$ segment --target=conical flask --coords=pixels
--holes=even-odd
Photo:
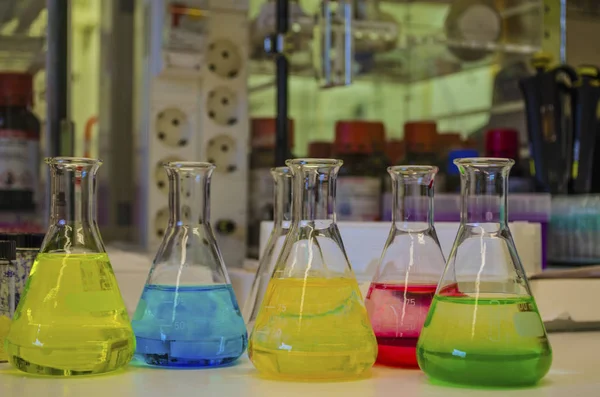
[[[51,202],[50,225],[39,253],[34,263],[14,317],[5,347],[11,363],[21,371],[36,374],[66,376],[97,374],[111,371],[128,364],[135,350],[135,340],[124,303],[98,229],[96,218],[96,173],[102,161],[93,159],[58,157],[45,160],[51,169]]]
[[[516,386],[537,383],[548,371],[552,361],[552,352],[546,333],[507,224],[507,199],[508,175],[514,160],[487,158],[468,158],[454,160],[461,174],[461,224],[417,346],[418,363],[422,370],[433,379],[454,383],[485,386]]]
[[[341,160],[325,159],[298,159],[285,161],[293,175],[293,190],[292,223],[259,311],[249,343],[249,357],[259,371],[268,377],[311,380],[344,378],[361,376],[374,364],[377,352],[376,342],[356,280],[345,252],[336,222],[335,203],[335,186],[337,173],[342,164]]]
[[[433,223],[433,208],[434,178],[438,168],[433,166],[395,166],[387,168],[393,183],[393,193],[394,197],[391,229],[378,266],[365,301],[367,310],[378,342],[378,353],[377,362],[385,365],[409,367],[418,367],[416,356],[416,344],[427,315],[441,275],[444,269],[445,262]]]
[[[204,367],[225,365],[233,362],[243,354],[247,345],[247,331],[209,220],[209,192],[211,175],[215,166],[209,163],[191,162],[169,162],[165,166],[169,182],[169,205],[170,215],[166,231],[149,274],[132,322],[137,342],[136,359],[153,366],[170,367]]]
[[[244,318],[246,322],[248,330],[252,330],[268,285],[274,270],[276,262],[289,229],[291,222],[292,184],[292,175],[288,167],[279,167],[271,169],[271,173],[274,180],[274,200],[273,217],[274,221],[273,228],[263,251],[254,281],[253,282],[249,296],[244,305]]]

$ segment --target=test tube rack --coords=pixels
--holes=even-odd
[[[142,244],[151,251],[156,249],[162,239],[168,220],[168,181],[162,164],[167,161],[207,161],[216,165],[211,184],[211,222],[226,264],[233,267],[241,265],[245,255],[247,198],[247,157],[248,137],[247,81],[248,39],[247,0],[189,0],[177,3],[178,11],[167,0],[153,1],[147,0],[146,5],[149,9],[149,50],[147,56],[147,100],[141,105],[145,126],[141,126],[142,136],[138,148],[140,185],[139,222]]]

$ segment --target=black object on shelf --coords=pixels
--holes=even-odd
[[[574,114],[574,153],[571,191],[576,194],[586,194],[591,192],[592,186],[592,178],[594,165],[598,166],[600,161],[598,158],[594,161],[596,145],[596,139],[599,123],[598,113],[597,111],[600,98],[600,68],[593,66],[581,66],[578,68],[579,78],[573,90]]]
[[[535,168],[535,179],[538,190],[555,194],[567,194],[571,175],[573,152],[573,139],[572,88],[578,77],[574,69],[566,65],[562,65],[552,69],[547,69],[550,59],[545,57],[534,58],[534,66],[538,72],[534,75],[521,80],[520,85],[526,104],[527,127],[531,153]]]
[[[47,101],[48,145],[46,151],[48,158],[63,155],[71,155],[62,152],[63,143],[62,134],[66,124],[70,122],[68,118],[69,58],[68,42],[70,22],[69,17],[69,0],[48,0],[47,5],[47,68]]]
[[[289,4],[288,0],[277,0],[276,3],[276,38],[278,45],[274,46],[277,48],[276,63],[277,111],[275,157],[275,166],[284,166],[288,155],[288,86],[289,62],[284,52],[283,43],[288,32],[289,28]]]

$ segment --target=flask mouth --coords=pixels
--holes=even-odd
[[[286,164],[289,167],[297,166],[308,167],[316,167],[314,168],[322,167],[326,167],[330,166],[332,167],[339,166],[343,166],[343,161],[338,159],[324,158],[300,158],[296,159],[286,160]]]
[[[439,170],[439,168],[435,166],[425,165],[399,165],[395,166],[391,166],[387,168],[388,172],[405,176],[421,176],[425,174],[436,174]]]
[[[169,168],[184,170],[204,169],[208,170],[212,170],[216,168],[214,164],[207,162],[182,161],[173,161],[171,162],[167,162],[163,164],[164,167]]]
[[[46,165],[66,165],[85,166],[89,166],[100,165],[104,162],[102,160],[98,159],[79,157],[49,157],[45,158]]]
[[[456,159],[453,161],[456,166],[472,166],[480,168],[494,168],[512,166],[516,163],[513,159],[505,158],[478,157],[476,158],[464,158]]]

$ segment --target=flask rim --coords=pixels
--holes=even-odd
[[[286,160],[286,164],[288,167],[299,166],[317,166],[321,167],[326,166],[324,167],[331,166],[339,166],[343,165],[343,160],[338,159],[326,158],[300,158],[296,159],[290,159]]]
[[[100,165],[104,162],[100,159],[89,158],[83,157],[73,157],[61,156],[59,157],[47,157],[43,160],[49,165],[56,165],[60,164],[69,165],[92,166],[96,165]]]
[[[453,161],[456,166],[474,166],[482,168],[493,167],[501,167],[512,166],[516,163],[513,159],[505,158],[481,157],[474,157],[472,158],[460,158]]]
[[[436,174],[439,170],[438,166],[424,165],[397,165],[395,166],[391,166],[387,168],[388,173],[398,174],[403,175],[407,175],[411,176],[413,175],[432,174],[430,173]]]
[[[213,164],[208,162],[186,161],[171,161],[163,163],[163,167],[173,169],[205,169],[212,170],[217,167]]]

